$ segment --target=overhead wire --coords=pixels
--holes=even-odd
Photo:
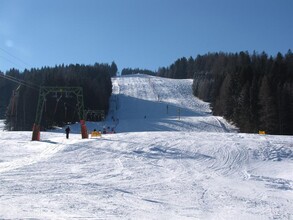
[[[31,82],[20,79],[17,78],[10,75],[4,74],[0,74],[0,78],[1,77],[19,84],[26,86],[32,89],[39,90],[40,86],[35,84]],[[14,55],[10,52],[0,47],[0,51],[4,52],[12,58],[13,58],[18,61],[18,63],[23,63],[20,65],[8,58],[3,56],[4,55],[0,55],[0,57],[6,60],[12,64],[13,64],[22,68],[26,68],[23,66],[25,65],[28,67],[32,66],[30,65],[26,62],[20,58]]]
[[[39,88],[40,86],[36,84],[29,81],[27,81],[20,79],[14,77],[10,75],[4,75],[7,76],[9,78],[17,80],[20,82],[27,84],[33,87]]]
[[[20,62],[26,66],[26,67],[31,68],[31,65],[27,63],[27,62],[20,58],[14,55],[8,51],[0,47],[0,50],[4,52],[10,56],[11,57],[15,59],[16,61],[17,59],[19,63]],[[16,63],[9,61],[10,62],[14,64]],[[8,60],[8,59],[4,57],[6,60]],[[2,57],[3,59],[3,56],[1,56]],[[17,65],[19,66],[18,63]],[[23,68],[23,65],[22,66]]]
[[[25,67],[12,61],[6,57],[0,55],[1,58],[4,59],[10,63],[21,68],[23,68]]]
[[[29,82],[19,79],[16,78],[9,75],[0,74],[0,78],[1,77],[3,78],[14,82],[28,87],[35,90],[39,90],[39,86],[33,83]]]

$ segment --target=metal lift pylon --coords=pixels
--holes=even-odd
[[[72,94],[76,96],[78,113],[80,121],[81,127],[81,134],[83,139],[88,137],[87,130],[85,122],[85,114],[84,107],[83,92],[82,87],[53,87],[41,86],[39,90],[39,95],[36,113],[36,116],[35,121],[33,127],[32,141],[39,141],[40,139],[40,128],[44,104],[47,95],[51,93],[55,94],[58,93]]]

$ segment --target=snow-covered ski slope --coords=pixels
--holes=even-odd
[[[293,137],[234,133],[230,125],[221,118],[216,118],[211,115],[207,104],[196,99],[189,95],[191,82],[187,80],[171,80],[139,75],[113,79],[114,91],[115,95],[111,98],[111,114],[105,124],[87,123],[90,129],[117,125],[118,134],[107,134],[98,139],[81,139],[81,134],[70,134],[70,139],[65,139],[65,133],[55,132],[42,132],[40,142],[31,142],[31,132],[0,132],[0,219],[211,219],[293,219]],[[182,115],[179,121],[176,108],[182,109]],[[162,85],[162,91],[157,88],[164,83],[169,82],[170,86]],[[148,84],[153,83],[155,89],[150,90]],[[78,131],[78,125],[71,127],[73,131]],[[127,105],[131,106],[132,115],[127,110]],[[119,124],[111,119],[119,117]],[[167,104],[170,112],[165,113]],[[149,91],[143,95],[143,88]],[[136,89],[135,81],[140,83]],[[182,92],[173,96],[178,90]],[[191,100],[185,98],[189,96]]]
[[[110,117],[118,118],[119,122],[117,128],[117,132],[142,131],[194,131],[201,132],[205,131],[212,132],[226,132],[231,131],[231,126],[223,118],[212,116],[210,111],[209,104],[202,101],[196,98],[192,95],[192,80],[188,79],[178,80],[162,78],[139,74],[113,78],[113,94],[111,101]]]

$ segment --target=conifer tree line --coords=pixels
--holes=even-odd
[[[293,134],[293,55],[291,49],[285,54],[278,53],[275,57],[269,56],[264,52],[260,54],[256,53],[250,54],[248,52],[232,53],[209,53],[205,55],[199,55],[195,58],[180,58],[168,67],[158,69],[158,76],[179,79],[189,78],[193,79],[193,91],[194,95],[205,101],[210,102],[214,115],[224,116],[229,121],[239,127],[241,132],[257,132],[263,129],[266,133],[273,134]]]
[[[44,67],[40,69],[25,70],[21,72],[15,69],[11,69],[4,74],[21,80],[32,83],[39,86],[78,87],[82,87],[84,99],[84,108],[92,110],[103,110],[107,113],[109,106],[109,101],[112,91],[112,87],[111,76],[115,76],[117,72],[117,67],[113,61],[111,65],[107,64],[81,65],[60,65],[52,68],[48,67]],[[17,84],[6,79],[0,78],[0,92],[1,96],[0,103],[0,113],[1,118],[5,118],[6,130],[31,130],[36,116],[36,111],[39,93],[39,89],[33,89],[29,87]],[[54,94],[48,94],[45,101],[41,125],[43,129],[49,128],[56,125],[61,126],[67,123],[73,123],[79,121],[77,109],[77,101],[74,95],[58,93]],[[101,120],[100,116],[90,116],[92,120]]]
[[[140,74],[153,75],[154,77],[157,73],[153,71],[145,69],[133,68],[135,69],[131,68],[124,68],[123,70],[122,68],[121,75],[125,75]]]

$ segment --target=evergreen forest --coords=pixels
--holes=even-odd
[[[15,83],[0,76],[0,118],[5,118],[6,129],[15,131],[24,130],[31,130],[35,120],[37,104],[39,96],[39,86],[60,87],[81,87],[83,91],[84,108],[88,110],[99,110],[105,114],[95,115],[91,115],[85,116],[87,120],[100,120],[107,112],[109,108],[109,98],[112,92],[112,88],[111,77],[116,75],[117,71],[116,65],[113,61],[111,65],[107,64],[81,65],[61,65],[53,67],[45,67],[38,69],[25,70],[21,72],[15,69],[11,69],[5,73],[5,76],[12,78],[24,83],[26,85]],[[78,122],[80,119],[77,110],[77,101],[73,94],[55,93],[57,94],[48,94],[45,101],[44,106],[41,125],[42,130],[56,126],[61,126],[68,123]]]
[[[275,56],[269,56],[265,52],[248,54],[248,52],[230,53],[219,52],[199,55],[195,58],[191,57],[178,59],[168,67],[159,68],[157,72],[145,69],[123,68],[121,75],[135,74],[139,73],[177,79],[193,79],[193,94],[199,98],[210,103],[214,115],[224,116],[229,121],[239,127],[240,132],[256,133],[260,131],[264,131],[269,134],[276,134],[293,135],[293,54],[289,49],[285,55],[279,53]],[[118,70],[116,65],[113,61],[111,65],[107,64],[56,66],[52,68],[46,67],[39,69],[33,69],[20,72],[14,68],[4,74],[38,86],[79,86],[83,88],[85,109],[102,110],[107,113],[109,106],[109,100],[112,90],[111,77],[116,76]],[[38,90],[9,81],[0,77],[0,118],[6,118],[6,126],[8,130],[30,130],[34,122],[38,97]],[[49,128],[55,125],[61,125],[78,121],[78,116],[76,110],[76,101],[69,97],[57,95],[47,98],[42,123],[43,129]],[[88,120],[98,120],[93,116],[89,116]]]
[[[133,68],[135,69],[131,68],[124,68],[123,70],[122,68],[121,75],[141,74],[151,75],[155,76],[157,73],[153,71],[145,69]]]
[[[159,68],[157,75],[163,77],[182,79],[188,78],[193,79],[193,94],[203,100],[211,103],[212,110],[214,115],[224,116],[227,120],[233,123],[243,132],[257,133],[259,131],[264,131],[269,134],[293,134],[293,55],[291,49],[284,55],[278,53],[275,57],[269,56],[264,52],[259,54],[255,52],[252,55],[247,52],[231,53],[209,53],[205,55],[199,55],[195,58],[180,58],[168,67]]]

